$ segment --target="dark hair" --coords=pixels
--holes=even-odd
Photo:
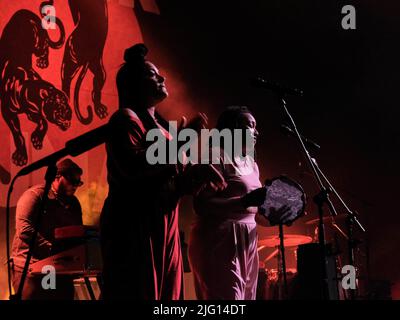
[[[143,43],[139,43],[125,50],[124,55],[124,59],[126,63],[130,63],[131,65],[135,64],[139,64],[142,65],[146,60],[145,58],[148,53],[148,49],[147,48]]]
[[[140,43],[133,46],[125,50],[124,57],[125,62],[118,71],[116,79],[117,86],[119,99],[119,107],[126,107],[132,103],[131,99],[135,97],[136,92],[133,91],[140,86],[141,80],[143,76],[145,68],[146,56],[148,52],[147,48],[144,44]]]
[[[130,107],[134,107],[135,99],[139,99],[140,95],[141,85],[145,70],[146,61],[146,56],[148,52],[148,48],[143,43],[139,43],[125,50],[124,57],[125,62],[118,71],[116,79],[119,99],[119,108]],[[148,130],[158,127],[153,119],[146,110],[134,110],[142,122],[147,131]],[[155,116],[161,125],[168,130],[168,123],[156,112]]]
[[[75,174],[77,174],[82,175],[83,171],[77,164],[67,157],[66,159],[59,161],[56,166],[57,166],[57,175],[59,176],[70,177]]]
[[[245,106],[228,106],[221,114],[218,119],[217,122],[216,128],[219,130],[226,129],[233,129],[238,128],[239,119],[242,114],[245,113],[250,113],[251,115],[251,111]]]
[[[220,115],[217,121],[216,129],[220,131],[224,129],[234,130],[235,129],[239,129],[239,122],[241,115],[245,113],[249,113],[252,114],[248,107],[244,106],[228,106]],[[224,149],[225,139],[223,139],[223,147]],[[256,153],[254,149],[255,158],[254,158],[256,161]],[[240,155],[244,156],[244,153]]]

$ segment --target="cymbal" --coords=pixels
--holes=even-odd
[[[342,220],[346,218],[346,216],[345,214],[341,214],[334,217],[332,216],[327,216],[323,217],[323,222],[331,222],[331,219],[334,218],[336,222],[336,220]],[[317,218],[315,219],[309,220],[305,222],[306,225],[317,224],[319,223],[319,218]]]
[[[284,235],[284,246],[287,247],[297,246],[303,244],[310,243],[312,242],[312,238],[308,236],[294,234],[290,235]],[[270,247],[276,247],[280,245],[280,240],[279,236],[270,236],[258,241],[258,246]]]

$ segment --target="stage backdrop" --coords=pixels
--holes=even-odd
[[[124,50],[135,43],[143,42],[143,30],[146,26],[138,20],[138,13],[156,22],[160,17],[160,10],[155,0],[93,0],[45,1],[19,0],[19,1],[0,1],[0,102],[1,106],[0,133],[1,138],[0,157],[0,237],[0,299],[7,297],[6,284],[4,233],[4,210],[10,179],[23,167],[64,147],[65,142],[106,123],[111,115],[118,107],[118,100],[115,82],[116,74],[123,61]],[[91,225],[97,224],[107,189],[104,145],[73,159],[83,168],[84,185],[77,192],[84,214],[84,223]],[[45,170],[41,169],[19,179],[15,186],[11,203],[14,208],[19,197],[28,187],[43,182]],[[168,77],[169,91],[184,99],[184,88],[168,68],[168,63],[160,63],[160,71]],[[164,55],[158,51],[149,55],[157,58]],[[183,101],[176,101],[172,99],[177,107]],[[11,228],[13,235],[14,221],[13,215]]]

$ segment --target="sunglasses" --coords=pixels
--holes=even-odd
[[[63,176],[71,185],[75,187],[79,187],[83,185],[84,183],[83,181],[75,179],[71,177],[65,176]]]

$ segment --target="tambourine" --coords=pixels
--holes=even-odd
[[[286,176],[280,176],[271,180],[266,180],[265,185],[266,191],[266,199],[259,209],[261,214],[267,218],[272,225],[279,224],[291,225],[296,220],[305,214],[306,199],[306,195],[302,187],[296,182]],[[285,207],[289,208],[285,212],[281,213],[279,212]]]

